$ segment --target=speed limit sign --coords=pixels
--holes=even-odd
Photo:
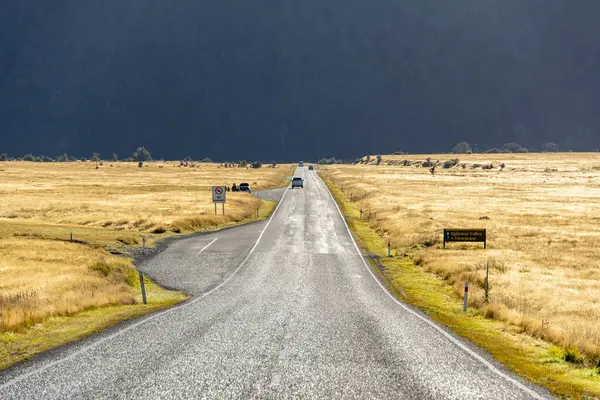
[[[224,186],[213,186],[212,189],[212,193],[213,203],[225,203],[226,201],[226,187]]]

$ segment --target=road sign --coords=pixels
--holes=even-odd
[[[488,247],[487,246],[486,239],[486,229],[444,229],[444,234],[443,241],[444,249],[447,242],[484,242],[484,248]]]
[[[212,189],[212,193],[213,203],[225,203],[226,201],[226,187],[224,186],[213,186]]]

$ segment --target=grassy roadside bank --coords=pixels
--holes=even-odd
[[[173,306],[188,299],[188,295],[182,292],[168,290],[151,281],[148,277],[144,278],[148,301],[147,305],[142,304],[139,280],[131,259],[118,258],[108,253],[107,248],[114,250],[121,242],[115,237],[111,238],[107,232],[93,229],[85,230],[74,229],[76,235],[84,244],[75,244],[80,248],[77,252],[89,252],[100,253],[109,269],[115,259],[126,270],[128,275],[124,280],[129,280],[134,297],[130,304],[115,304],[102,307],[91,306],[78,312],[47,317],[43,316],[41,320],[36,320],[33,315],[27,316],[30,320],[16,329],[0,332],[0,370],[32,357],[37,354],[89,336],[123,321],[141,316]],[[252,223],[267,219],[272,213],[277,203],[273,201],[261,201],[257,216],[253,215],[240,221],[224,224],[217,229]],[[52,241],[60,240],[49,235],[52,233],[64,236],[69,227],[58,229],[47,226],[43,246],[47,247]],[[158,241],[171,237],[184,237],[184,234],[165,233],[161,235],[153,235],[148,238],[147,245],[152,248]],[[138,235],[130,232],[129,242],[139,247],[141,240],[137,240]],[[124,240],[123,232],[117,232],[119,239]],[[38,226],[36,231],[40,231]]]
[[[154,283],[149,279],[145,277],[145,283],[148,301],[147,305],[142,304],[141,297],[139,293],[139,282],[134,286],[138,293],[135,297],[136,304],[94,308],[71,315],[51,317],[26,329],[0,333],[0,370],[8,367],[43,352],[86,337],[126,320],[142,316],[163,309],[170,307],[188,299],[185,293],[167,290]]]
[[[440,277],[424,271],[415,264],[410,248],[387,257],[387,243],[370,225],[369,221],[360,219],[360,209],[345,196],[340,189],[327,179],[327,175],[321,174],[347,220],[349,226],[363,251],[370,256],[373,269],[383,277],[387,285],[400,299],[421,309],[436,321],[450,328],[459,335],[467,339],[488,351],[494,358],[509,368],[530,381],[546,387],[556,395],[571,398],[594,398],[600,396],[600,370],[593,368],[584,368],[565,361],[569,356],[569,351],[523,334],[517,327],[498,321],[486,319],[483,314],[475,310],[471,310],[465,315],[462,311],[462,304],[453,291]]]

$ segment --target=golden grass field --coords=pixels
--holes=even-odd
[[[255,169],[237,168],[223,168],[215,164],[200,164],[193,168],[180,166],[177,162],[152,162],[139,169],[136,163],[105,163],[96,170],[96,163],[54,163],[0,162],[0,320],[0,339],[6,343],[50,318],[63,317],[105,306],[125,306],[139,303],[138,277],[130,259],[111,254],[120,252],[124,244],[140,245],[142,235],[147,236],[149,246],[156,240],[172,234],[216,229],[224,226],[252,220],[259,206],[264,216],[274,205],[247,194],[228,192],[225,216],[215,215],[210,189],[212,185],[230,185],[248,181],[253,189],[282,186],[292,169],[288,166]],[[177,302],[186,297],[176,293]],[[6,360],[0,359],[0,365],[7,365]],[[174,300],[165,298],[166,303],[171,304]],[[12,356],[0,353],[0,358]],[[72,232],[74,241],[69,240]]]
[[[600,154],[561,153],[557,154],[416,155],[382,156],[381,165],[376,165],[376,156],[371,156],[369,165],[338,165],[325,167],[326,176],[362,209],[371,226],[383,237],[390,239],[395,255],[409,257],[422,269],[442,277],[458,297],[462,297],[465,280],[470,282],[470,306],[488,318],[504,321],[535,337],[551,342],[567,350],[571,362],[600,367],[600,241]],[[442,250],[442,228],[486,228],[488,232],[488,250],[483,250],[481,245],[448,244],[448,250]],[[434,176],[423,166],[402,166],[402,161],[425,161],[429,156],[433,162],[459,158],[460,162],[456,167],[445,169],[438,167]],[[485,264],[490,262],[490,303],[484,301]],[[472,164],[494,163],[494,169],[472,168]],[[499,166],[503,162],[506,167],[501,171]]]

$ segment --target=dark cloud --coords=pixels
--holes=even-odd
[[[596,0],[468,0],[464,1],[332,0],[277,1],[273,0],[129,0],[81,1],[77,0],[3,1],[0,20],[0,151],[20,156],[25,153],[88,155],[92,152],[128,154],[141,143],[163,158],[208,157],[226,159],[308,159],[326,156],[353,157],[367,153],[448,151],[456,141],[465,140],[485,148],[516,140],[534,149],[551,140],[580,151],[600,147],[600,73],[600,3]]]

